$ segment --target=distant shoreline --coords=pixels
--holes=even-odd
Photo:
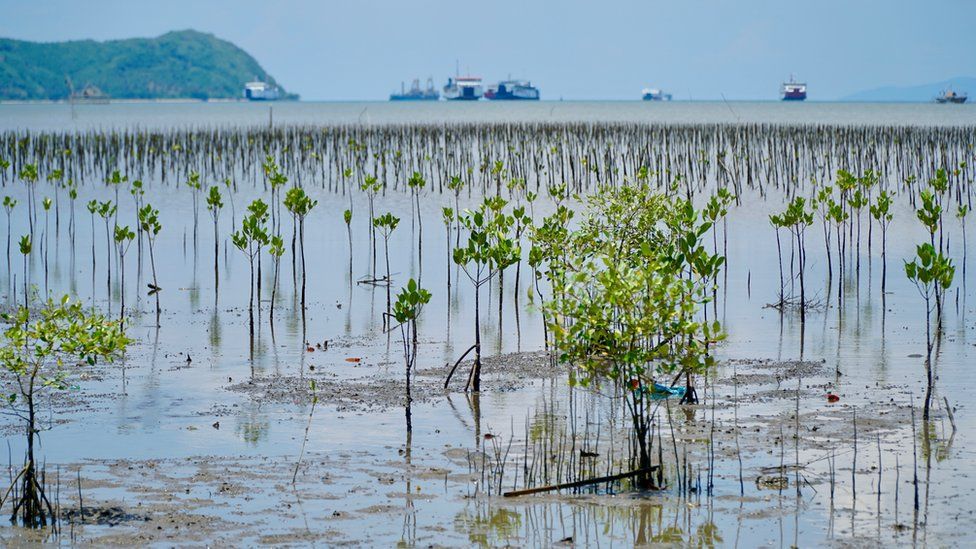
[[[156,99],[84,99],[72,101],[66,99],[56,100],[14,100],[0,99],[0,104],[21,105],[29,105],[33,104],[46,105],[56,104],[77,105],[130,104],[165,103],[177,104],[192,103],[264,103],[291,102],[298,101],[288,99],[272,101],[251,101],[239,98],[220,98],[208,99],[186,98],[160,98]]]

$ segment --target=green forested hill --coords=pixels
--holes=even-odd
[[[168,33],[156,38],[140,38],[99,42],[88,40],[51,43],[40,43],[0,38],[0,100],[56,100],[69,98],[69,77],[76,93],[93,86],[112,99],[208,98],[240,98],[244,82],[257,78],[270,83],[276,83],[250,55],[233,44],[209,34],[189,30]]]

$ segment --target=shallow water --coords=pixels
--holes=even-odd
[[[302,443],[308,411],[306,405],[257,401],[227,387],[257,375],[299,375],[313,365],[320,374],[352,381],[403,377],[397,334],[383,334],[386,288],[357,283],[372,272],[365,196],[353,194],[352,266],[343,213],[351,198],[312,187],[307,190],[320,202],[307,221],[308,318],[303,332],[289,253],[282,260],[274,336],[267,325],[272,271],[266,256],[263,265],[263,303],[253,355],[247,336],[248,266],[245,257],[228,242],[233,220],[261,190],[244,184],[220,215],[218,243],[219,294],[214,289],[212,220],[201,210],[195,239],[191,195],[149,180],[145,199],[160,210],[163,229],[156,248],[163,313],[158,331],[144,289],[150,278],[148,260],[133,245],[126,258],[125,307],[134,314],[130,333],[136,340],[123,365],[77,384],[81,393],[105,396],[72,406],[40,440],[48,464],[81,465],[85,476],[111,478],[106,460],[160,460],[168,475],[191,477],[194,466],[176,464],[201,457],[259,469],[264,458],[292,464]],[[843,524],[827,509],[822,483],[798,504],[791,491],[780,498],[746,480],[746,498],[739,500],[738,461],[724,453],[717,459],[714,497],[680,498],[672,491],[659,494],[535,498],[516,502],[469,496],[473,489],[465,480],[413,479],[423,497],[397,498],[374,486],[376,477],[402,471],[403,409],[362,410],[320,406],[312,419],[307,451],[318,472],[335,472],[334,484],[322,488],[306,481],[302,494],[321,492],[343,499],[307,502],[307,516],[285,514],[263,526],[263,535],[319,527],[372,533],[352,541],[388,545],[404,539],[409,543],[548,545],[568,537],[592,545],[651,542],[762,545],[911,542],[893,526],[894,479],[886,476],[879,514],[869,491],[857,501],[843,490],[836,505],[845,509]],[[783,207],[781,196],[750,191],[728,215],[729,270],[714,310],[730,335],[717,351],[721,359],[824,360],[843,407],[877,411],[893,398],[902,406],[925,390],[922,359],[925,343],[922,302],[900,268],[925,235],[904,198],[898,199],[888,245],[888,294],[882,305],[877,240],[870,259],[863,248],[858,285],[852,267],[844,284],[845,305],[808,313],[805,323],[765,306],[777,298],[776,237],[765,216]],[[632,120],[636,116],[660,122],[788,121],[966,125],[976,123],[976,108],[932,105],[547,103],[503,109],[498,105],[274,104],[275,123],[391,123],[504,120]],[[971,514],[976,471],[975,421],[968,411],[976,383],[971,365],[976,340],[969,286],[960,264],[954,289],[947,298],[946,336],[938,352],[938,394],[956,407],[957,434],[933,463],[926,487],[927,542],[965,542],[972,534],[955,528]],[[447,293],[447,237],[439,210],[453,198],[430,191],[421,196],[423,249],[418,258],[419,225],[412,221],[409,195],[395,190],[377,198],[376,212],[394,211],[402,219],[389,244],[395,286],[417,276],[434,295],[420,322],[421,369],[451,363],[472,341],[473,293],[463,274],[450,267],[453,286]],[[522,421],[567,398],[565,378],[554,378],[506,392],[485,392],[475,413],[462,394],[415,404],[411,466],[466,472],[466,467],[444,456],[447,446],[470,451],[484,443],[481,432],[523,438]],[[81,182],[73,246],[67,234],[67,199],[61,195],[59,230],[52,215],[30,258],[30,281],[43,294],[69,292],[117,315],[122,291],[114,274],[110,296],[106,286],[106,249],[101,218],[91,227],[86,200],[115,198],[99,181]],[[262,124],[267,105],[233,104],[121,104],[77,106],[74,120],[67,105],[0,105],[0,128],[48,129]],[[485,354],[540,350],[543,336],[540,316],[522,292],[519,309],[514,306],[514,271],[506,272],[504,285],[483,289]],[[901,510],[911,510],[906,464],[911,463],[911,427],[904,424],[883,434],[884,470],[892,470],[896,454],[902,467]],[[257,499],[237,501],[238,511],[257,514],[291,500],[275,488],[286,481],[273,475],[255,480]],[[826,271],[818,223],[810,231],[808,286],[827,300]],[[759,424],[759,417],[787,417],[792,400],[743,402],[739,421]],[[13,252],[0,275],[6,305],[22,296],[21,256]],[[12,218],[14,237],[27,232],[24,186],[8,182],[2,192],[21,200]],[[397,500],[405,521],[366,511],[336,518],[330,513],[390,504]],[[755,449],[744,457],[750,477],[781,459]],[[92,488],[91,498],[134,500],[130,485]],[[22,452],[21,436],[6,417],[3,431],[15,457]],[[123,193],[118,223],[135,226],[133,202]],[[831,441],[803,449],[802,461],[822,460]],[[950,220],[953,256],[961,259],[961,226]],[[588,394],[585,409],[609,415],[605,400]],[[329,351],[305,352],[305,342],[330,341]],[[804,397],[802,413],[816,414],[823,402]],[[710,412],[703,406],[685,423],[704,422]],[[879,462],[869,440],[863,463]],[[727,426],[732,412],[725,406],[716,417]],[[732,367],[725,362],[715,374],[728,380]],[[823,461],[810,465],[810,476],[823,475]],[[529,284],[530,270],[523,264],[521,290]],[[497,313],[498,292],[504,292],[502,320]],[[538,218],[552,207],[544,202],[536,205]],[[208,512],[227,518],[234,513],[218,508]],[[865,484],[875,473],[858,467]],[[702,456],[702,447],[691,442],[689,452]],[[376,275],[384,272],[381,246]],[[50,195],[43,182],[37,196]]]

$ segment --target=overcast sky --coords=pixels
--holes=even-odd
[[[642,87],[660,87],[682,99],[776,99],[780,83],[792,73],[809,84],[810,99],[833,99],[868,88],[929,83],[957,76],[976,76],[976,0],[865,0],[674,0],[667,2],[652,0],[472,0],[468,1],[398,0],[172,0],[145,2],[134,0],[0,0],[0,36],[27,40],[106,39],[155,36],[171,30],[193,28],[232,41],[254,56],[283,86],[309,100],[384,99],[404,81],[432,76],[439,87],[459,67],[490,81],[512,76],[530,79],[542,89],[543,99],[636,99]]]

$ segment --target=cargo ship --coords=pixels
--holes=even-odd
[[[672,101],[672,94],[663,92],[662,90],[653,88],[646,88],[642,90],[642,100],[647,101]]]
[[[966,92],[958,93],[951,89],[945,89],[935,99],[937,103],[950,103],[961,104],[966,102],[968,98]]]
[[[443,88],[443,96],[445,100],[460,100],[475,101],[480,99],[483,95],[482,79],[480,77],[468,76],[457,76],[453,78],[449,78],[447,83]]]
[[[440,96],[439,92],[434,88],[433,78],[427,78],[426,89],[421,89],[419,79],[413,79],[410,90],[405,90],[404,84],[401,82],[401,89],[400,93],[392,93],[389,97],[389,101],[437,101]]]
[[[509,79],[498,83],[488,88],[484,94],[485,98],[491,100],[540,100],[540,94],[539,89],[531,85],[529,81]]]
[[[807,84],[796,82],[791,74],[790,80],[782,84],[781,91],[781,98],[785,101],[804,101],[807,97]]]
[[[278,88],[257,79],[254,81],[248,82],[244,85],[243,96],[246,99],[252,101],[262,101],[277,100],[280,96],[280,92]]]

